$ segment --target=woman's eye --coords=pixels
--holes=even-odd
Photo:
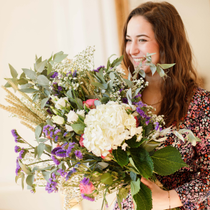
[[[146,42],[148,40],[143,39],[139,39],[139,42]]]
[[[126,39],[126,42],[131,42],[131,39]]]

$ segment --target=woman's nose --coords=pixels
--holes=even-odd
[[[133,42],[130,47],[130,52],[131,56],[133,54],[137,54],[141,51],[140,50],[138,46],[137,43]]]

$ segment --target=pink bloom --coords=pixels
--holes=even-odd
[[[83,133],[80,138],[80,139],[79,143],[81,147],[84,147],[84,142],[83,144],[84,138],[83,136],[85,135]]]
[[[83,104],[88,108],[92,109],[96,108],[95,103],[94,105],[94,101],[99,100],[97,99],[89,99],[83,102]]]
[[[91,194],[95,189],[94,185],[90,182],[91,183],[84,185],[86,184],[80,183],[79,188],[80,186],[80,192],[83,194]]]

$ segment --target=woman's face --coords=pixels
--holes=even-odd
[[[156,65],[159,61],[159,45],[156,40],[155,37],[154,30],[153,32],[152,25],[142,16],[133,16],[128,23],[127,27],[126,42],[126,52],[128,56],[134,67],[134,68],[138,66],[140,62],[140,59],[148,53],[155,53],[152,57],[152,62]],[[143,69],[147,75],[148,74],[151,73],[149,66],[144,66]]]

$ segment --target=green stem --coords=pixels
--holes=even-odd
[[[28,166],[36,164],[43,162],[54,161],[51,159],[47,159],[49,160],[44,160],[35,162],[30,164],[25,165]]]

